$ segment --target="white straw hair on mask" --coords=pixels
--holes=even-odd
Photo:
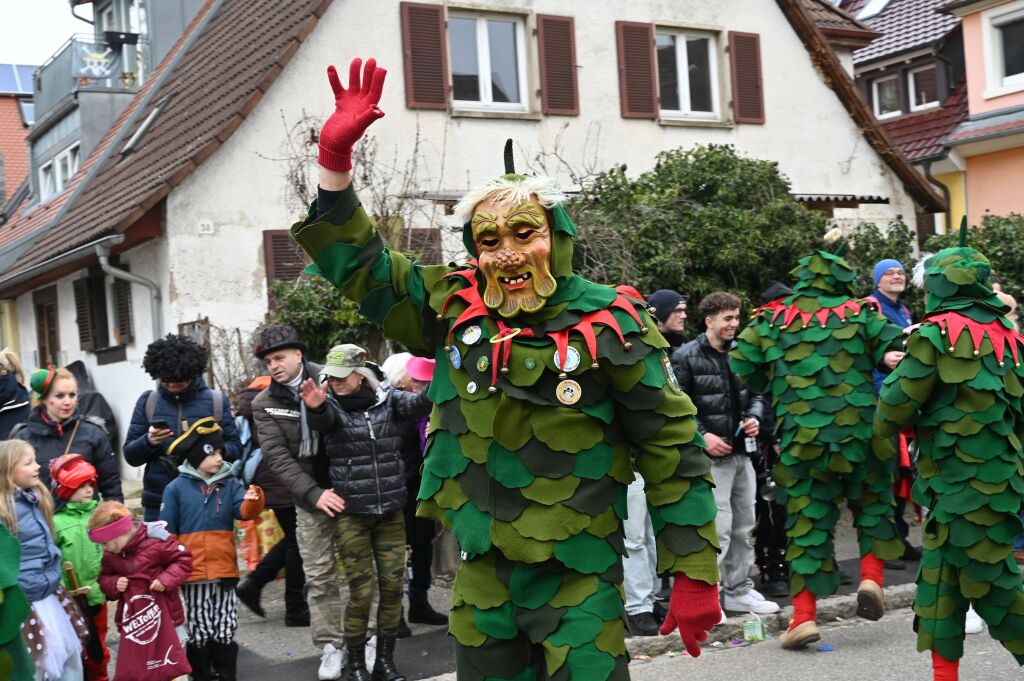
[[[495,199],[499,204],[518,203],[528,200],[532,195],[536,195],[538,203],[547,210],[566,201],[567,197],[558,187],[554,179],[546,176],[533,176],[522,179],[514,179],[502,176],[494,179],[470,191],[455,205],[452,220],[453,224],[460,228],[471,220],[476,206],[487,199]]]

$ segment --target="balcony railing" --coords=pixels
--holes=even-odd
[[[60,101],[69,93],[82,89],[96,89],[123,92],[135,92],[146,76],[145,61],[147,49],[144,40],[135,34],[112,32],[107,32],[101,35],[85,34],[74,35],[46,62],[35,72],[34,95],[36,118],[41,119]]]

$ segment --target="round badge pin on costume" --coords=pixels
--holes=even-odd
[[[332,76],[339,108],[320,134],[321,201],[291,233],[313,260],[313,268],[360,303],[361,313],[382,326],[385,334],[418,354],[431,354],[441,360],[428,392],[435,405],[424,462],[419,514],[439,519],[454,532],[464,556],[455,582],[449,628],[456,641],[457,673],[461,681],[524,677],[540,669],[547,677],[595,680],[628,678],[621,586],[626,486],[632,481],[631,450],[647,483],[654,526],[658,528],[658,572],[675,574],[675,586],[663,634],[678,629],[689,652],[700,655],[699,643],[720,619],[712,482],[692,402],[668,381],[661,362],[667,345],[648,314],[642,296],[630,287],[606,287],[582,279],[572,271],[572,248],[577,229],[562,206],[566,198],[552,179],[515,174],[510,143],[506,145],[506,173],[470,192],[454,209],[470,259],[463,266],[422,266],[385,247],[350,186],[350,148],[379,113],[379,70],[369,61],[361,81],[370,83],[370,98],[348,94]],[[358,83],[360,61],[355,61],[350,76]],[[548,363],[557,351],[560,360],[554,370]]]
[[[959,247],[941,250],[925,262],[924,285],[927,295],[924,321],[907,337],[907,356],[885,380],[874,422],[876,431],[893,437],[911,422],[928,435],[919,439],[918,477],[913,490],[915,501],[929,510],[923,527],[924,545],[914,607],[919,651],[931,650],[935,679],[956,680],[963,649],[965,612],[971,602],[991,633],[1024,666],[1024,595],[1019,568],[1012,556],[1012,540],[1022,529],[1019,517],[1024,483],[1020,465],[1020,444],[1024,423],[1021,397],[1024,393],[1024,340],[1005,315],[1011,310],[989,287],[990,264],[983,254],[966,246],[966,225],[964,221]]]

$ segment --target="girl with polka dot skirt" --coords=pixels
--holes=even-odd
[[[18,584],[31,604],[29,616],[22,626],[22,633],[35,666],[35,681],[83,681],[82,642],[88,635],[87,626],[77,605],[61,586],[61,554],[54,541],[53,518],[53,501],[49,491],[39,478],[39,468],[32,445],[20,440],[0,441],[0,521],[18,540],[22,548]]]

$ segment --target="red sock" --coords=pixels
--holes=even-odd
[[[884,586],[884,562],[873,554],[869,553],[860,558],[860,565],[861,579],[870,579],[880,586]]]
[[[793,619],[789,628],[790,631],[803,622],[816,620],[816,596],[805,588],[795,595],[792,600],[794,609]]]
[[[958,681],[958,674],[959,660],[947,660],[934,651],[932,651],[932,655],[933,677],[934,681]]]

